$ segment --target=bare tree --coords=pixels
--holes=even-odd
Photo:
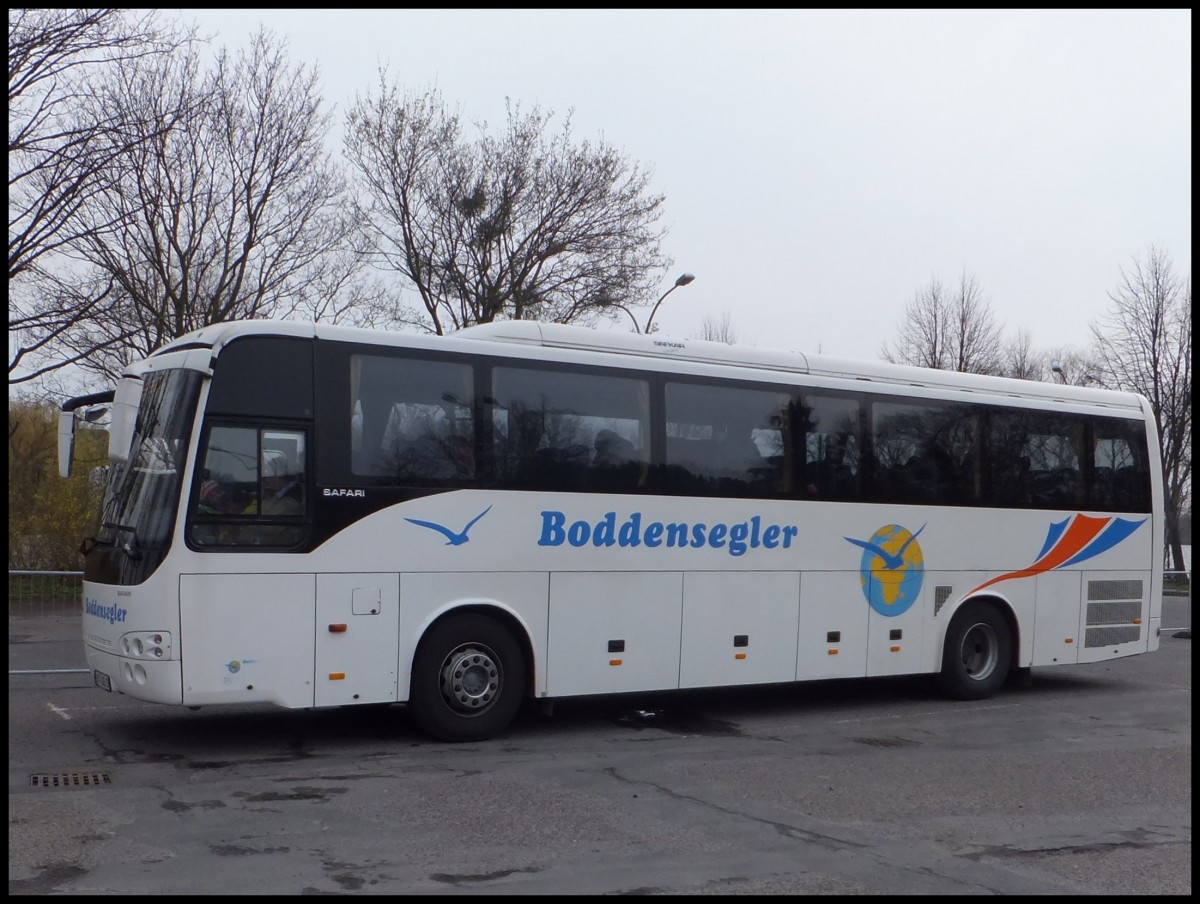
[[[1151,246],[1143,256],[1135,257],[1129,271],[1121,269],[1119,286],[1109,295],[1114,307],[1091,328],[1097,352],[1101,380],[1108,386],[1137,392],[1148,398],[1158,426],[1162,451],[1166,499],[1166,539],[1170,565],[1180,571],[1184,566],[1179,528],[1179,514],[1190,505],[1192,389],[1192,323],[1190,278],[1176,277],[1171,259],[1161,249]]]
[[[990,305],[983,297],[976,279],[963,271],[955,288],[947,290],[935,275],[927,287],[917,291],[906,309],[894,343],[884,345],[880,354],[886,361],[937,369],[997,375],[1003,371],[1003,353],[1001,329],[995,324]]]
[[[1002,353],[1004,357],[1003,374],[1012,378],[1039,381],[1046,378],[1045,356],[1035,351],[1030,333],[1024,329],[1018,329],[1015,338],[1004,346]]]
[[[534,109],[526,115],[509,102],[505,132],[496,137],[481,122],[477,141],[464,140],[459,114],[449,111],[437,89],[404,94],[380,71],[378,96],[360,97],[348,113],[344,151],[366,198],[359,212],[365,250],[377,267],[400,274],[419,296],[420,306],[396,312],[398,321],[440,334],[475,323],[512,319],[591,323],[602,317],[620,317],[619,305],[633,306],[650,300],[671,262],[660,254],[662,196],[648,193],[649,173],[604,142],[574,141],[568,116],[559,134],[546,137],[552,114]]]
[[[344,184],[325,147],[330,115],[323,112],[316,70],[288,64],[285,45],[263,30],[236,56],[221,50],[211,71],[205,72],[194,49],[163,59],[158,66],[116,73],[96,99],[102,113],[161,120],[172,108],[189,107],[191,115],[126,153],[111,170],[109,180],[79,212],[89,224],[108,224],[92,230],[72,248],[80,274],[62,281],[69,300],[111,293],[113,315],[91,318],[67,331],[58,342],[86,368],[111,375],[127,362],[190,330],[234,318],[303,316],[336,319],[347,314],[345,303],[335,301],[338,291],[357,299],[350,290],[360,261],[348,252],[352,214],[344,198]]]
[[[1094,374],[1100,369],[1088,354],[1067,346],[1058,346],[1042,351],[1035,349],[1030,333],[1024,329],[1017,329],[1015,338],[1003,345],[1003,376],[1034,381],[1055,382],[1078,386],[1099,385],[1099,380]]]
[[[700,338],[704,340],[733,344],[737,343],[737,334],[733,326],[730,312],[726,309],[719,319],[706,314],[703,319]]]
[[[107,181],[112,164],[134,147],[174,124],[185,111],[165,107],[158,118],[146,119],[137,111],[105,111],[98,116],[94,101],[96,83],[115,70],[135,70],[191,41],[191,35],[161,26],[155,10],[69,9],[9,9],[9,384],[31,380],[72,362],[73,358],[46,356],[47,349],[67,329],[106,310],[114,298],[102,282],[96,295],[88,297],[66,296],[60,289],[54,258],[95,231],[108,229],[114,224],[78,215]]]

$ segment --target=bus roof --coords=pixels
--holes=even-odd
[[[532,321],[499,321],[467,327],[445,336],[279,320],[242,320],[214,324],[181,336],[157,350],[151,356],[192,348],[211,347],[216,354],[225,343],[247,335],[267,335],[434,348],[443,343],[464,350],[456,340],[510,348],[515,345],[582,353],[595,360],[595,356],[632,356],[658,361],[673,361],[882,384],[984,394],[995,396],[1088,404],[1144,412],[1141,397],[1134,393],[911,366],[808,354],[794,351],[651,334],[605,331],[580,326]]]
[[[452,334],[456,337],[614,354],[632,355],[850,380],[993,394],[1024,398],[1056,399],[1141,410],[1140,399],[1135,394],[1091,387],[1084,387],[879,362],[873,362],[711,341],[629,333],[607,332],[578,326],[530,321],[500,321],[468,327]]]

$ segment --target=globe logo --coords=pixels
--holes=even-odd
[[[925,524],[913,534],[901,525],[889,524],[880,528],[866,541],[845,537],[847,541],[863,548],[860,569],[860,580],[864,595],[872,608],[884,616],[893,617],[903,614],[915,603],[920,594],[923,583],[924,560],[922,551],[915,538],[924,530]]]

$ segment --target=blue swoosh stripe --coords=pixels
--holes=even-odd
[[[1039,561],[1055,544],[1062,535],[1071,519],[1067,518],[1061,522],[1052,523],[1048,529],[1046,540],[1041,550],[1035,558],[1035,562]]]
[[[1062,568],[1089,559],[1110,549],[1130,535],[1148,519],[1134,521],[1127,519],[1115,518],[1111,524],[1087,547],[1057,567]]]

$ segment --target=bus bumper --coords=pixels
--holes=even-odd
[[[152,702],[177,705],[182,704],[182,664],[178,661],[149,661],[124,657],[88,646],[86,652],[87,662],[97,686],[138,699]]]

